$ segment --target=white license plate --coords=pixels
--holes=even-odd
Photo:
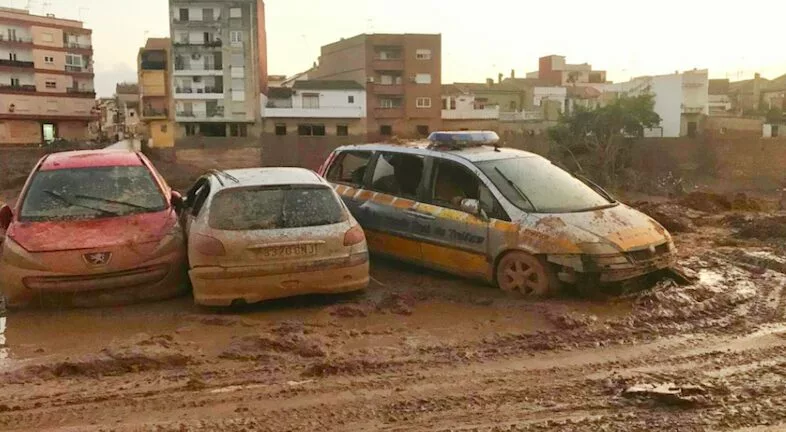
[[[267,258],[282,258],[295,257],[312,256],[317,254],[318,245],[308,244],[306,245],[292,245],[271,247],[260,249],[258,253],[260,257]]]

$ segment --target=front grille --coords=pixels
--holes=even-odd
[[[128,288],[157,283],[164,279],[169,271],[169,265],[159,265],[127,271],[108,273],[72,276],[28,277],[23,280],[24,285],[29,289],[53,292],[73,292],[110,290]]]
[[[625,255],[634,262],[640,262],[649,261],[660,257],[669,253],[669,248],[668,243],[664,243],[659,245],[654,248],[654,253],[651,249],[646,249],[637,251],[629,252]]]

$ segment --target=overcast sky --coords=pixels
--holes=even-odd
[[[558,1],[496,0],[486,2],[443,0],[267,0],[267,25],[270,73],[290,75],[308,68],[317,58],[322,45],[361,33],[381,32],[398,33],[441,33],[443,37],[443,82],[478,81],[515,69],[520,76],[537,68],[537,57],[552,54],[566,55],[569,63],[589,62],[597,69],[609,70],[609,80],[622,81],[634,76],[665,73],[696,68],[708,68],[712,77],[738,79],[750,78],[757,70],[770,79],[786,73],[786,59],[782,47],[786,0],[748,0],[728,7],[715,0],[665,0],[643,2],[639,0],[562,0]],[[32,13],[54,13],[59,17],[81,19],[94,31],[96,85],[100,96],[112,95],[116,81],[136,79],[136,55],[146,37],[168,36],[167,0],[0,0],[0,5],[25,8],[29,3]]]

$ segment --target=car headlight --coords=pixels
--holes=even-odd
[[[0,258],[4,264],[12,267],[30,270],[44,271],[48,271],[49,267],[37,260],[34,255],[27,251],[10,237],[6,236],[3,245],[3,249]]]

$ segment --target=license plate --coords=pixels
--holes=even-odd
[[[305,245],[292,245],[271,247],[258,250],[259,256],[266,258],[278,258],[299,257],[316,255],[318,246],[313,244],[309,244]]]

